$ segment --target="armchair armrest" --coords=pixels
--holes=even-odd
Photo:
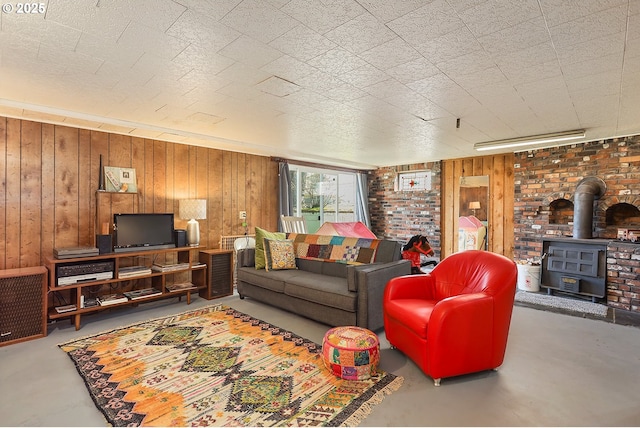
[[[471,366],[485,367],[492,358],[494,320],[494,304],[492,296],[482,293],[473,293],[454,296],[439,301],[434,307],[430,318],[427,334],[427,341],[432,349],[446,349],[451,352],[436,352],[432,354],[430,365],[434,371],[440,368],[456,372],[463,366],[467,369]],[[440,373],[436,371],[432,377],[436,378],[449,376],[446,372]]]
[[[385,300],[406,299],[434,300],[434,293],[435,279],[429,274],[421,274],[417,275],[406,275],[390,279],[385,291]]]
[[[409,274],[411,270],[411,265],[409,261],[405,260],[398,260],[393,262],[383,263],[377,263],[350,267],[347,277],[349,285],[349,290],[358,292],[357,325],[375,331],[384,326],[383,315],[383,297],[387,283],[393,278]]]

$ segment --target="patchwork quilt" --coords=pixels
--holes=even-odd
[[[333,262],[352,264],[367,264],[373,262],[380,240],[376,239],[325,235],[289,233],[287,239],[293,240],[294,250],[297,258]]]

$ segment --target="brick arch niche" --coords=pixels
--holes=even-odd
[[[567,199],[562,198],[551,201],[549,205],[549,223],[557,225],[567,225],[572,223],[573,221],[574,206],[573,202]]]

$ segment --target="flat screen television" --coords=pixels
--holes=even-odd
[[[113,225],[114,252],[123,252],[138,251],[162,249],[175,247],[174,230],[174,213],[132,213],[130,214],[114,214]]]

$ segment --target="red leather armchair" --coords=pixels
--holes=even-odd
[[[425,374],[433,378],[435,385],[439,386],[441,378],[449,377],[497,368],[503,363],[516,289],[517,271],[515,263],[504,256],[486,251],[470,250],[451,255],[439,263],[429,274],[401,276],[390,280],[385,289],[383,307],[385,334],[391,345],[401,351],[419,366]]]

